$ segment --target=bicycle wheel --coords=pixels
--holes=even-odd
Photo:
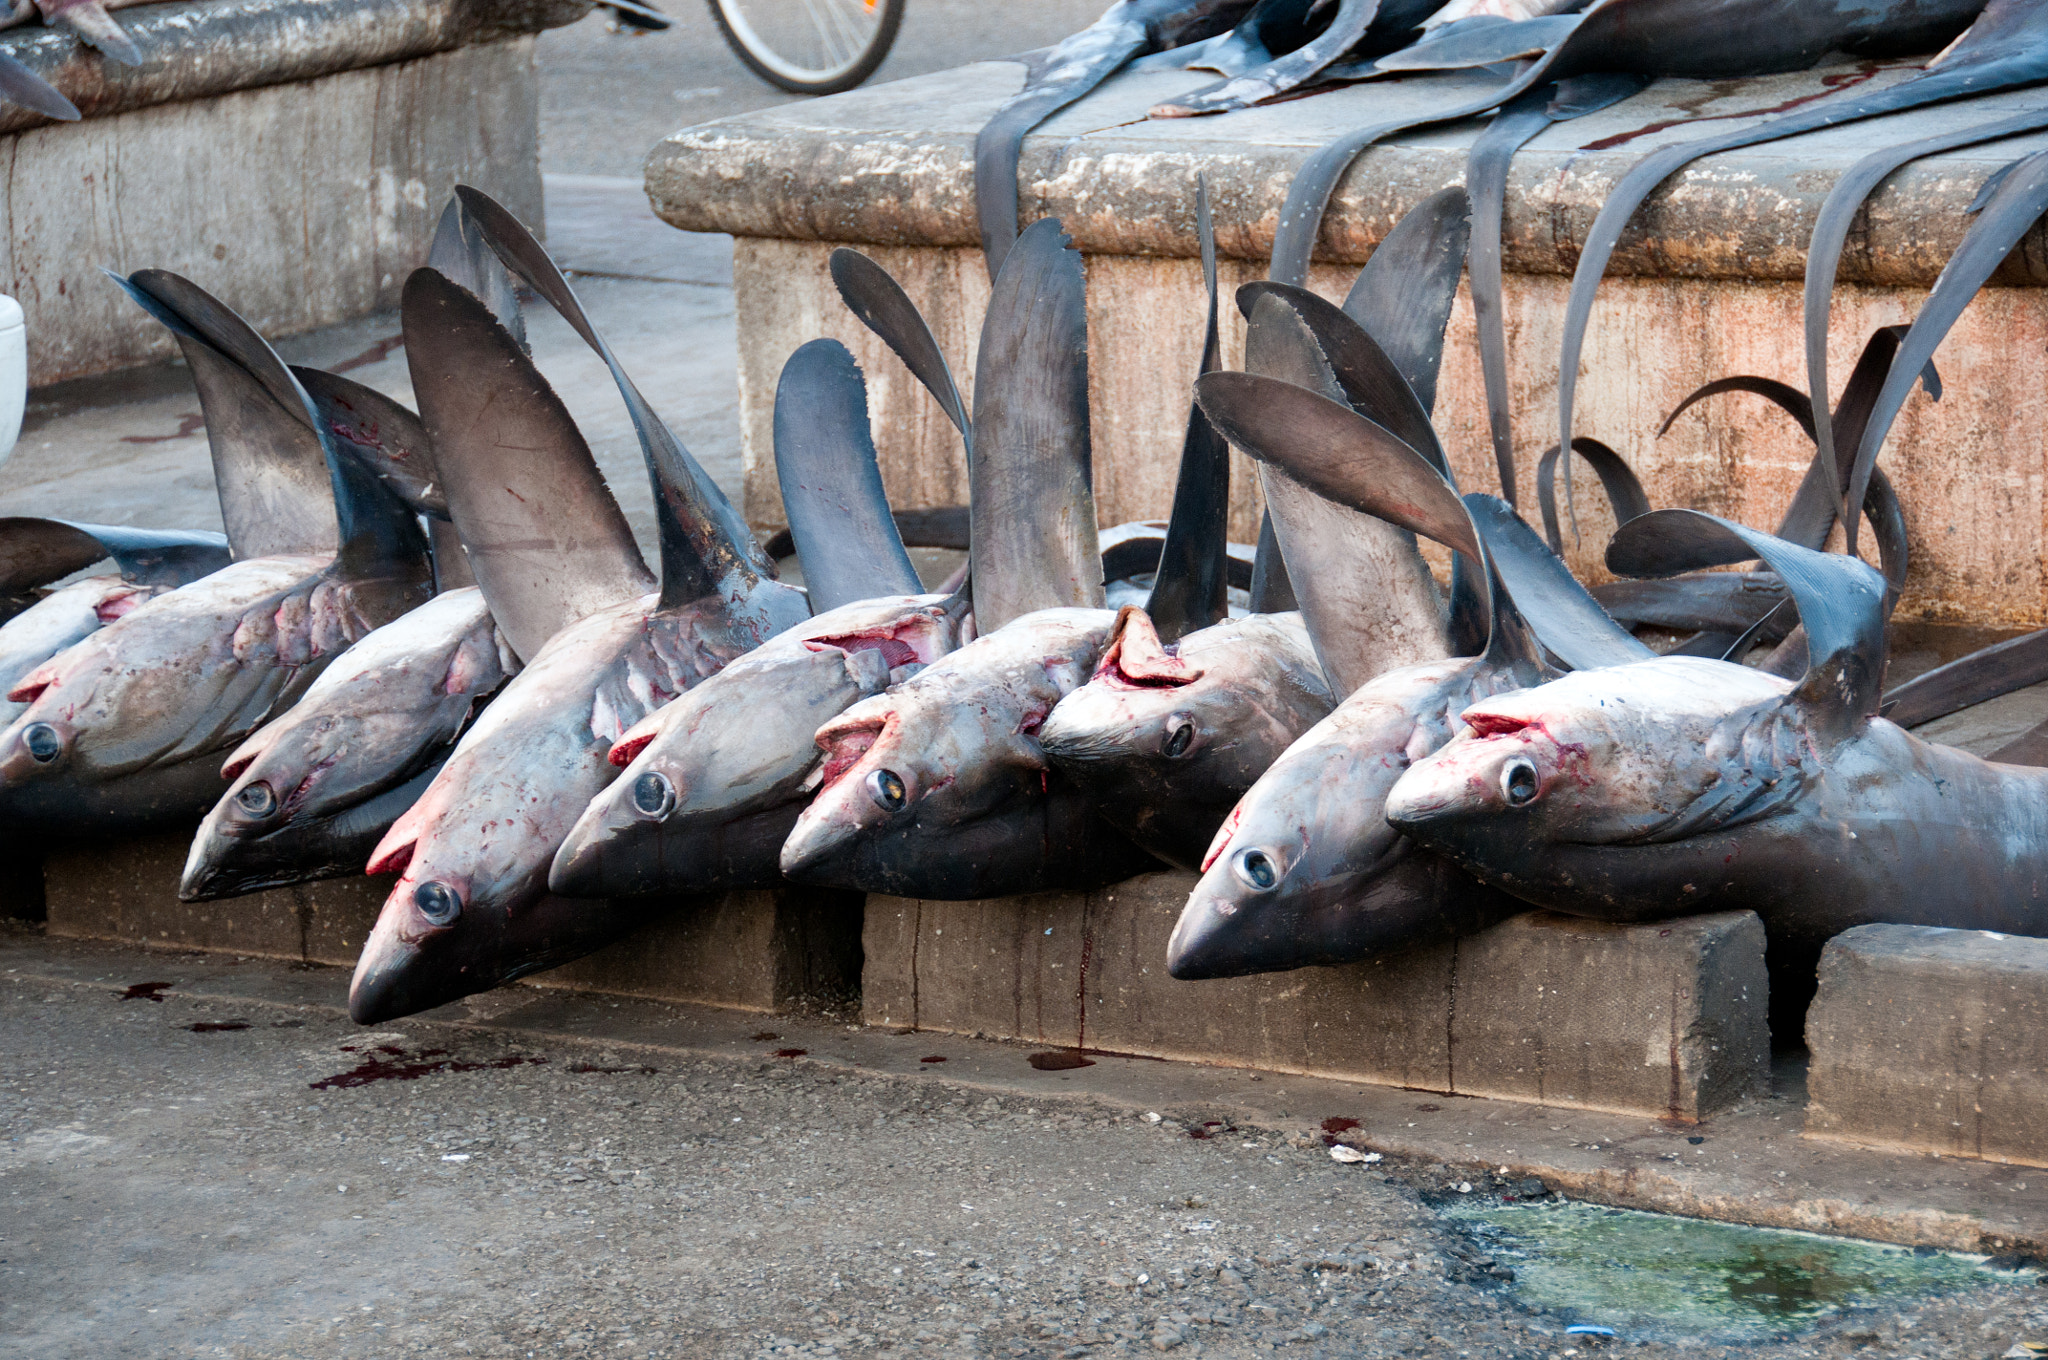
[[[772,84],[797,94],[829,94],[855,87],[872,74],[886,56],[900,27],[905,0],[709,0],[712,13],[727,43],[750,69]]]

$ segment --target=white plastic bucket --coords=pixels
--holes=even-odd
[[[0,295],[0,464],[4,464],[16,445],[24,416],[27,385],[27,364],[23,308],[11,297]]]

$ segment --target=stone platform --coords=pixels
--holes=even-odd
[[[1850,930],[1830,941],[1820,962],[1820,988],[1806,1022],[1810,1053],[1808,1136],[2034,1166],[2048,1166],[2048,947],[2048,940],[1918,926],[1870,925]]]
[[[959,440],[935,405],[837,299],[824,267],[835,244],[867,248],[924,308],[965,392],[988,287],[974,229],[971,154],[975,131],[1023,78],[1016,63],[988,63],[684,129],[650,155],[646,186],[658,212],[680,228],[733,232],[749,519],[780,523],[768,438],[776,376],[790,351],[821,334],[845,340],[864,364],[886,483],[899,509],[959,502],[966,482]],[[2022,91],[1724,154],[1695,164],[1645,205],[1619,247],[1595,308],[1581,375],[1578,431],[1615,445],[1643,477],[1654,505],[1691,505],[1762,525],[1776,522],[1812,455],[1803,434],[1777,410],[1749,396],[1723,396],[1693,409],[1659,440],[1657,425],[1697,385],[1738,373],[1804,384],[1799,282],[1814,215],[1838,176],[1868,150],[2032,107],[2040,94]],[[1458,103],[1476,78],[1454,73],[1362,84],[1219,117],[1144,122],[1149,105],[1214,78],[1189,72],[1119,76],[1049,120],[1023,144],[1021,218],[1057,215],[1088,258],[1096,491],[1102,523],[1165,516],[1201,342],[1202,300],[1192,216],[1197,172],[1208,178],[1228,289],[1264,274],[1279,206],[1294,172],[1317,147],[1349,128]],[[1936,355],[1948,389],[1940,404],[1916,393],[1898,421],[1884,462],[1904,503],[1914,559],[1900,618],[2018,628],[2048,625],[2048,248],[2037,225]],[[1569,274],[1598,207],[1623,173],[1653,148],[1739,126],[1744,118],[1849,85],[1871,89],[1910,74],[1904,66],[1831,68],[1740,82],[1663,81],[1600,114],[1550,128],[1514,159],[1506,203],[1506,328],[1524,504],[1533,506],[1534,455],[1554,442],[1559,331]],[[1873,329],[1909,320],[1971,221],[1965,208],[1990,172],[2048,141],[2037,135],[1919,161],[1889,178],[1851,236],[1833,306],[1830,370],[1838,390]],[[1365,153],[1336,190],[1310,286],[1335,299],[1405,209],[1461,176],[1481,119],[1401,137]],[[1436,421],[1464,487],[1495,488],[1469,299],[1459,299],[1445,353]],[[1580,497],[1581,539],[1566,547],[1575,570],[1596,581],[1611,522],[1596,493]],[[1234,472],[1233,538],[1248,539],[1256,525],[1257,493],[1242,461]],[[1242,319],[1225,305],[1225,365],[1241,365]]]
[[[799,1006],[842,1007],[860,991],[861,900],[859,894],[790,888],[678,898],[671,911],[633,936],[584,959],[527,980],[526,985],[772,1012]],[[390,879],[343,878],[206,903],[180,903],[176,887],[191,834],[165,833],[117,845],[75,846],[51,851],[43,865],[48,934],[67,939],[97,939],[352,969],[389,888]]]
[[[0,276],[26,311],[30,382],[36,386],[125,367],[176,353],[169,334],[98,275],[99,267],[172,269],[220,295],[268,337],[293,334],[395,306],[406,274],[423,259],[442,206],[458,181],[486,189],[530,222],[541,218],[533,32],[579,18],[590,8],[585,0],[179,0],[123,10],[120,21],[147,57],[138,69],[109,64],[66,31],[29,26],[0,35],[0,47],[58,86],[85,114],[78,123],[53,123],[12,105],[0,107]]]
[[[1693,1120],[1762,1092],[1769,1067],[1763,930],[1752,913],[1722,913],[1630,928],[1534,912],[1465,939],[1374,963],[1205,982],[1174,981],[1165,970],[1164,945],[1197,876],[1163,871],[1090,893],[1049,893],[979,902],[940,902],[872,896],[866,908],[863,1010],[867,1023],[1017,1040],[1075,1050],[1139,1055],[1307,1074],[1380,1085]]]

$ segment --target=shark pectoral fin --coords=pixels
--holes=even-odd
[[[973,453],[970,422],[950,368],[922,314],[894,278],[867,255],[846,246],[833,250],[828,266],[835,285],[848,308],[891,349],[934,398],[962,437],[971,467]]]
[[[50,118],[61,121],[78,121],[82,116],[80,110],[63,94],[41,76],[10,54],[0,53],[0,97]]]
[[[1486,543],[1491,561],[1518,608],[1544,647],[1574,669],[1590,669],[1650,658],[1652,650],[1615,622],[1572,573],[1566,565],[1503,500],[1474,492],[1463,497],[1475,530]]]
[[[1439,471],[1418,452],[1383,427],[1352,410],[1317,393],[1280,380],[1249,373],[1218,372],[1197,381],[1197,399],[1225,437],[1258,461],[1270,462],[1319,495],[1398,525],[1465,553],[1478,562],[1485,560],[1466,508]]]
[[[1455,185],[1424,198],[1395,224],[1360,271],[1342,305],[1342,311],[1358,323],[1398,371],[1426,416],[1433,411],[1445,333],[1467,257],[1471,236],[1471,200],[1464,189]]]
[[[481,228],[459,195],[454,195],[445,206],[425,263],[479,298],[520,345],[530,351],[517,292],[509,271],[484,239]]]
[[[730,609],[753,608],[755,599],[730,599],[734,581],[748,598],[773,585],[774,567],[738,510],[646,400],[597,331],[558,267],[530,231],[505,207],[474,188],[458,184],[456,194],[484,240],[508,268],[552,306],[605,363],[624,402],[642,450],[651,483],[661,551],[660,608],[674,609],[715,593]]]
[[[415,514],[443,520],[448,518],[447,504],[427,431],[417,415],[392,398],[345,377],[314,368],[293,366],[291,371],[305,389],[329,435],[350,454],[373,469],[385,486]]]
[[[1293,312],[1300,327],[1313,342],[1337,390],[1333,393],[1324,383],[1310,387],[1326,396],[1340,395],[1353,409],[1390,432],[1429,461],[1441,476],[1448,476],[1448,462],[1427,411],[1396,364],[1365,328],[1350,315],[1307,290],[1264,280],[1248,283],[1238,290],[1239,306],[1248,316],[1258,320],[1262,302],[1267,298]],[[1272,330],[1270,309],[1262,323],[1262,331]],[[1262,348],[1268,347],[1267,336],[1261,335]],[[1269,371],[1267,376],[1287,376]]]
[[[111,60],[130,67],[140,66],[144,60],[142,51],[102,5],[93,0],[65,5],[53,15],[55,22],[69,29],[83,41]]]
[[[285,554],[334,552],[340,542],[332,471],[304,391],[268,345],[236,312],[186,279],[164,271],[144,270],[125,278],[108,275],[134,301],[174,333],[187,363],[202,407],[227,539],[237,559]]]
[[[1399,52],[1378,59],[1380,68],[1391,71],[1422,71],[1472,68],[1537,57],[1558,46],[1584,20],[1581,14],[1543,16],[1527,20],[1465,25],[1446,25],[1433,37],[1428,37]]]
[[[774,455],[782,499],[814,614],[877,595],[917,594],[923,589],[891,514],[871,433],[865,381],[851,353],[836,340],[818,339],[801,346],[785,363],[777,385],[773,421]]]

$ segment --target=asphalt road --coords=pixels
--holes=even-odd
[[[666,32],[613,31],[604,11],[538,39],[542,79],[542,161],[546,172],[639,178],[646,153],[659,141],[680,128],[734,114],[789,102],[796,98],[759,80],[732,55],[700,0],[676,0],[664,6],[677,22]],[[1046,46],[1091,22],[1107,7],[1107,0],[1019,0],[999,5],[963,0],[910,0],[897,42],[870,85]]]

